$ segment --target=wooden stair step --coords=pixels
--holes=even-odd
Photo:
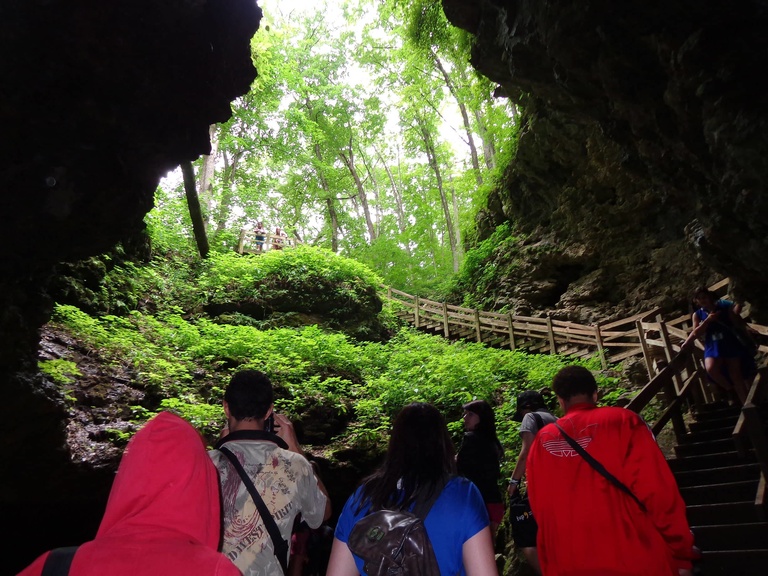
[[[732,430],[738,420],[738,415],[735,415],[724,418],[717,418],[709,420],[703,420],[691,422],[689,425],[690,432],[694,433],[716,429],[730,427]]]
[[[696,455],[702,455],[714,453],[726,452],[735,449],[735,443],[731,437],[717,440],[713,440],[702,442],[694,442],[686,444],[679,444],[674,447],[675,454],[679,457],[684,457]]]
[[[688,505],[742,501],[754,498],[757,492],[758,480],[749,480],[747,481],[740,481],[710,485],[712,484],[684,487],[680,487],[680,492],[684,502]]]
[[[696,470],[689,470],[676,472],[675,476],[679,487],[687,486],[706,485],[712,485],[736,481],[749,480],[757,480],[760,476],[760,467],[758,463],[750,463],[714,468],[707,468]]]
[[[753,463],[757,461],[753,450],[749,450],[743,456],[735,450],[730,450],[725,452],[697,455],[668,459],[667,461],[672,471],[675,472],[687,470],[696,470],[736,465]]]
[[[694,536],[694,541],[701,551],[723,550],[753,550],[768,547],[768,522],[713,525],[691,526]]]
[[[677,438],[677,442],[680,444],[687,444],[722,439],[731,438],[735,424],[733,425],[695,431],[682,435]]]
[[[735,524],[745,522],[758,522],[764,520],[757,506],[755,506],[754,499],[737,502],[710,503],[695,505],[689,505],[686,509],[688,520],[690,525]]]
[[[768,549],[760,549],[750,550],[730,550],[708,551],[703,552],[700,564],[702,576],[765,576],[768,571]]]

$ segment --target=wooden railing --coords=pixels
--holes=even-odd
[[[642,341],[637,332],[637,321],[658,314],[658,310],[640,313],[624,319],[592,325],[586,325],[554,319],[550,317],[531,317],[472,309],[426,299],[387,287],[387,297],[403,306],[400,316],[408,320],[417,328],[441,334],[447,338],[472,340],[494,346],[530,352],[569,355],[581,357],[597,354],[606,369],[609,361],[616,362],[643,354]]]

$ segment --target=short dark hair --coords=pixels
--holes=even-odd
[[[696,289],[694,293],[693,300],[697,300],[703,297],[710,297],[714,300],[717,301],[719,297],[718,297],[717,293],[711,290],[705,286],[701,286]]]
[[[597,383],[592,373],[587,369],[581,366],[575,365],[563,367],[553,378],[552,386],[555,393],[558,397],[566,401],[577,395],[590,395],[597,391]]]
[[[230,415],[238,420],[251,419],[263,419],[273,402],[273,390],[271,382],[265,374],[256,370],[241,370],[233,375],[224,395],[224,399],[228,404]]]

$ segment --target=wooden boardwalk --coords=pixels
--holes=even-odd
[[[605,370],[609,363],[617,363],[632,357],[642,357],[648,367],[650,378],[656,373],[652,366],[669,360],[678,353],[692,328],[690,314],[668,319],[663,317],[659,309],[650,310],[622,319],[586,325],[554,319],[550,317],[530,317],[472,309],[426,299],[387,287],[387,298],[399,304],[397,315],[421,330],[453,339],[461,339],[479,342],[495,347],[501,347],[529,352],[568,355],[581,358],[598,355]],[[768,353],[768,327],[749,323],[755,334],[762,337],[758,347],[761,352]],[[709,288],[721,295],[727,289],[728,280],[724,279]],[[703,349],[701,344],[697,342],[698,349]]]

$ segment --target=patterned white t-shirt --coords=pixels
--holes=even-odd
[[[311,528],[317,528],[322,523],[326,504],[326,497],[319,488],[311,466],[303,456],[281,448],[271,441],[259,440],[231,440],[224,445],[238,458],[273,516],[283,537],[290,543],[295,517],[299,514]],[[236,470],[226,457],[217,450],[213,450],[209,453],[220,474],[224,528],[222,552],[230,558],[245,576],[274,576],[283,573],[275,554],[272,541],[251,497]]]

